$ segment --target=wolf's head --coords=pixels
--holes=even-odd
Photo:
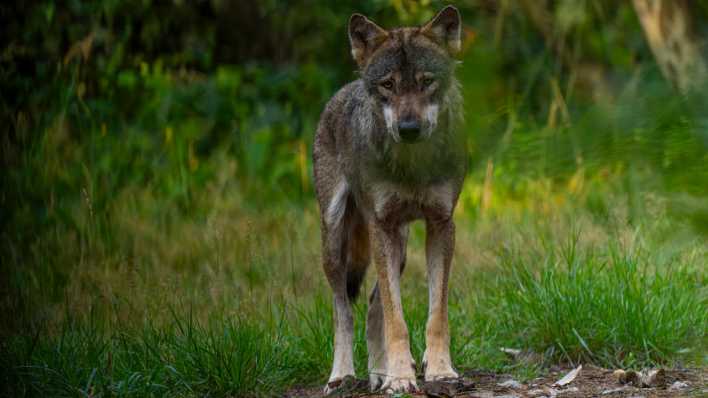
[[[459,11],[454,6],[448,6],[429,22],[420,27],[409,27],[385,30],[360,14],[353,14],[349,23],[349,34],[353,57],[358,65],[367,90],[376,103],[385,121],[388,132],[394,141],[416,142],[430,137],[438,124],[439,115],[444,111],[446,94],[454,82],[453,71],[455,63],[454,57],[461,49],[461,23]]]

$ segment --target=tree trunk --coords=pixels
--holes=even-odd
[[[708,70],[700,52],[700,44],[696,39],[691,30],[690,17],[690,4],[684,0],[632,0],[636,11],[648,42],[663,75],[678,89],[684,93],[689,92],[694,87],[700,87],[706,80]]]

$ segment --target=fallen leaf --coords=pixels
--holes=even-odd
[[[555,383],[553,384],[556,386],[564,386],[572,382],[578,375],[582,369],[582,365],[579,365],[578,367],[574,369],[569,372],[562,378]]]

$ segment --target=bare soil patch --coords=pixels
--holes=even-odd
[[[419,379],[420,393],[410,395],[416,397],[457,397],[480,398],[557,398],[600,397],[614,398],[691,397],[708,397],[708,369],[676,369],[666,370],[663,382],[653,387],[640,387],[633,385],[620,383],[613,374],[614,369],[607,369],[586,365],[570,383],[559,387],[556,383],[573,368],[551,367],[545,375],[523,383],[516,380],[510,375],[477,370],[465,371],[460,379],[448,382],[426,383]],[[387,395],[369,392],[367,380],[352,379],[347,381],[339,393],[331,396],[348,397],[383,397]],[[315,387],[295,388],[285,394],[285,397],[324,397],[321,385]]]

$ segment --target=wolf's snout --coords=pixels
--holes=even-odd
[[[420,137],[421,127],[419,122],[415,120],[404,120],[399,123],[398,127],[400,136],[404,141],[411,142],[416,141]]]

